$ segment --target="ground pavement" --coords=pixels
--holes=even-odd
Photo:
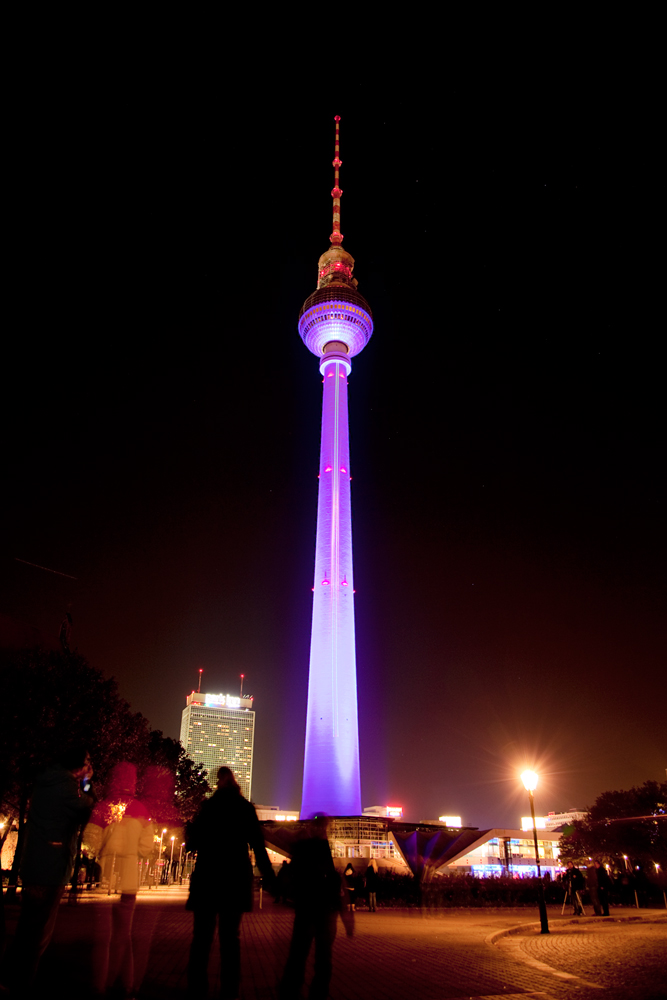
[[[609,1000],[659,1000],[667,996],[667,911],[613,910],[611,918],[583,918],[561,917],[559,908],[548,911],[552,934],[541,936],[535,913],[528,909],[404,910],[356,911],[355,937],[347,940],[341,926],[335,945],[331,1000],[462,1000],[468,998],[559,1000],[602,998]],[[138,975],[142,981],[140,996],[149,1000],[175,1000],[183,997],[192,916],[184,910],[184,890],[162,888],[140,893],[135,919],[135,949]],[[35,995],[42,997],[55,996],[54,986],[63,984],[69,998],[85,997],[94,955],[95,934],[108,918],[114,898],[92,894],[73,906],[62,904],[53,943],[43,960]],[[263,908],[245,916],[242,929],[243,1000],[277,1000],[276,985],[285,963],[293,917],[292,910],[265,897]],[[215,997],[219,982],[219,963],[214,949],[210,965],[211,995]],[[9,953],[17,907],[8,907]]]

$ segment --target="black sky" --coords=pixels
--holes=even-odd
[[[333,114],[341,114],[342,227],[360,288],[374,311],[375,333],[349,378],[363,805],[401,803],[412,820],[454,813],[471,825],[515,825],[526,806],[516,775],[524,764],[541,770],[537,810],[589,805],[601,791],[665,777],[664,372],[654,219],[658,199],[649,132],[621,80],[603,85],[595,78],[507,87],[433,87],[412,78],[270,92],[271,79],[230,92],[217,76],[126,79],[120,70],[86,82],[68,71],[24,98],[29,111],[14,149],[16,226],[3,400],[6,465],[0,611],[54,636],[66,609],[74,616],[73,642],[156,727],[177,738],[184,699],[203,666],[206,690],[235,690],[242,671],[257,711],[254,801],[298,808],[303,752],[317,484],[321,379],[295,328],[300,306],[316,285],[316,264],[331,231]],[[74,575],[76,582],[15,562],[15,556]]]

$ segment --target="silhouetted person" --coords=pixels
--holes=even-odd
[[[300,997],[307,959],[313,942],[315,942],[315,971],[308,995],[309,1000],[327,1000],[332,970],[332,948],[336,933],[339,913],[343,920],[348,936],[352,936],[354,928],[354,915],[348,911],[347,893],[333,862],[327,837],[328,821],[327,817],[318,817],[311,824],[311,836],[295,844],[290,867],[291,887],[295,905],[295,916],[289,954],[279,992],[280,1000],[296,1000]]]
[[[344,879],[348,894],[348,904],[350,909],[354,911],[356,907],[357,885],[357,878],[354,869],[349,862],[345,869],[343,877]]]
[[[208,996],[207,966],[217,918],[221,965],[221,997],[227,1000],[238,997],[240,978],[240,926],[243,913],[252,911],[253,895],[252,869],[247,845],[254,851],[256,863],[267,882],[267,890],[275,894],[275,877],[265,849],[263,835],[254,807],[243,796],[231,770],[223,766],[217,771],[217,791],[204,804],[188,831],[187,850],[197,852],[196,865],[190,881],[190,892],[187,907],[194,915],[193,936],[188,967],[188,990],[190,998],[203,998]]]
[[[593,863],[587,867],[585,879],[587,891],[596,916],[602,915],[602,909],[598,893],[598,871]]]
[[[580,870],[571,862],[567,862],[567,867],[563,879],[567,887],[568,896],[568,900],[573,907],[573,915],[578,916],[584,913],[580,898],[579,893],[584,887],[584,878]]]
[[[376,912],[377,906],[377,900],[376,896],[379,879],[377,868],[377,862],[374,858],[370,862],[367,868],[365,878],[369,912]]]
[[[276,877],[276,903],[287,903],[288,898],[290,891],[290,866],[288,861],[284,859]]]
[[[598,894],[603,916],[609,916],[609,893],[612,884],[611,879],[606,869],[599,861],[595,861],[595,865],[597,872]]]
[[[59,904],[65,887],[72,875],[80,827],[87,821],[95,800],[81,789],[83,784],[87,787],[94,771],[86,747],[77,746],[65,750],[57,763],[46,769],[36,780],[31,798],[27,822],[25,847],[21,865],[22,892],[20,916],[15,938],[10,971],[10,983],[17,996],[29,993],[36,975],[38,964],[51,939],[57,918]]]

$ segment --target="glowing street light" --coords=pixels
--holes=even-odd
[[[528,793],[529,797],[533,829],[535,853],[538,877],[538,886],[539,898],[538,902],[541,927],[541,933],[546,934],[550,933],[549,929],[540,864],[536,825],[533,793],[538,784],[538,775],[534,772],[530,770],[526,770],[521,774],[521,778]]]

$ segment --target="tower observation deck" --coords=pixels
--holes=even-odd
[[[330,248],[319,258],[317,290],[306,299],[299,316],[298,332],[309,350],[320,358],[319,369],[323,379],[323,400],[314,585],[303,786],[301,817],[306,818],[320,812],[341,816],[360,815],[361,807],[356,672],[352,532],[351,519],[347,384],[352,358],[366,346],[373,332],[372,313],[353,276],[354,259],[342,246],[343,236],[340,230],[340,190],[339,119],[337,115],[334,163],[333,222]]]

